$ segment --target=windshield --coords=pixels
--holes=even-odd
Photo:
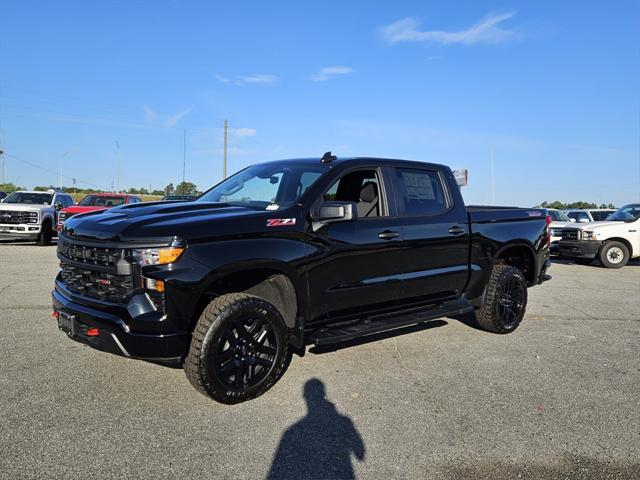
[[[3,203],[10,204],[20,204],[43,205],[50,205],[53,198],[53,194],[49,193],[39,193],[17,192],[13,192],[8,196],[4,199]]]
[[[631,205],[620,208],[606,219],[608,221],[617,221],[632,222],[640,218],[640,205]]]
[[[111,207],[121,205],[125,203],[125,197],[108,196],[88,195],[84,197],[78,205],[81,206]]]
[[[326,170],[328,166],[318,163],[317,165],[299,164],[275,163],[271,164],[258,164],[241,171],[225,180],[201,196],[197,201],[230,203],[231,204],[247,204],[260,207],[265,207],[271,204],[284,204],[297,201],[300,197]]]
[[[565,213],[558,210],[548,210],[548,214],[552,217],[552,221],[565,222],[570,222],[570,219]]]

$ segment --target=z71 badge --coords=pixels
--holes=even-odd
[[[284,218],[282,219],[267,219],[267,227],[275,227],[280,226],[295,225],[297,219],[293,218]]]

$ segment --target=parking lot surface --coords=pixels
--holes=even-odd
[[[521,327],[511,335],[495,335],[473,328],[467,319],[446,319],[353,343],[335,350],[309,350],[304,358],[295,357],[287,373],[273,389],[258,399],[235,406],[222,406],[195,392],[181,370],[100,353],[65,338],[50,316],[50,292],[57,269],[55,248],[0,241],[0,477],[10,479],[29,477],[52,478],[327,478],[573,478],[577,479],[636,478],[640,475],[640,266],[637,261],[618,271],[557,261],[550,270],[553,280],[529,291],[529,308]]]

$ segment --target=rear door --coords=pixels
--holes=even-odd
[[[356,220],[326,224],[317,230],[308,232],[307,240],[309,251],[308,262],[308,276],[311,320],[333,319],[347,316],[361,316],[368,311],[396,303],[401,285],[398,275],[398,260],[401,253],[401,239],[399,219],[395,215],[395,206],[387,200],[391,191],[390,182],[383,173],[384,169],[375,167],[363,167],[350,170],[339,176],[324,193],[319,201],[348,201],[357,203],[358,216]]]
[[[421,303],[457,297],[462,293],[468,277],[469,234],[466,209],[462,200],[459,190],[452,191],[448,185],[455,185],[451,172],[446,169],[432,168],[394,167],[392,175],[399,217],[402,225],[402,253],[399,259],[399,266],[403,283],[401,296],[404,304]]]

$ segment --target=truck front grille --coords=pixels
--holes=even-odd
[[[128,299],[128,297],[134,293],[133,278],[129,275],[114,275],[107,273],[78,268],[62,262],[61,267],[60,277],[65,286],[71,290],[80,294],[99,299],[115,303],[122,303]]]
[[[58,253],[69,260],[89,265],[95,265],[111,267],[115,267],[118,261],[124,257],[124,250],[120,249],[110,249],[106,248],[90,247],[82,245],[77,245],[61,239],[58,248]]]
[[[562,240],[567,240],[574,241],[579,240],[580,236],[580,231],[577,229],[563,229],[562,232]]]
[[[4,210],[0,210],[0,224],[38,224],[38,212],[34,211],[20,211]]]

